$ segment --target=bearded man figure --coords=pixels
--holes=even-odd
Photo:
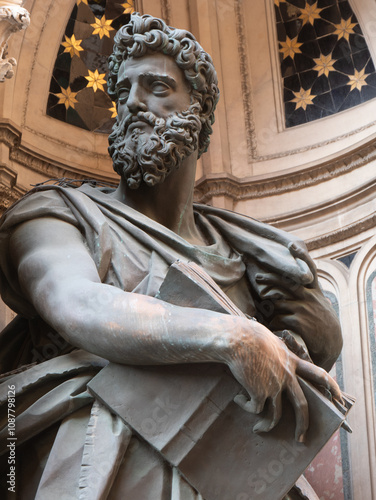
[[[38,186],[7,211],[0,224],[0,281],[3,300],[19,315],[1,334],[1,370],[7,373],[0,397],[5,402],[9,385],[14,388],[17,405],[17,491],[19,499],[74,499],[191,500],[203,497],[146,442],[108,408],[96,402],[86,385],[109,361],[125,365],[173,365],[207,363],[224,363],[249,395],[249,400],[241,402],[245,412],[259,413],[268,405],[267,415],[257,428],[267,433],[277,425],[282,413],[282,393],[290,399],[296,415],[296,440],[302,442],[308,427],[307,403],[296,376],[323,386],[340,402],[341,396],[338,386],[327,374],[341,350],[342,340],[338,320],[319,288],[315,268],[300,239],[241,215],[192,203],[197,158],[207,149],[218,96],[217,78],[211,59],[189,32],[168,27],[162,20],[133,13],[130,23],[119,30],[110,62],[109,95],[117,101],[118,119],[110,138],[110,153],[121,180],[117,189],[98,188],[86,183],[77,189],[64,183]],[[244,315],[236,316],[203,309],[172,305],[156,297],[170,267],[176,261],[196,263],[215,282]],[[282,333],[303,339],[308,351],[299,358],[277,337]],[[1,439],[4,462],[7,457],[7,415],[3,406]],[[266,313],[258,304],[273,301],[273,309]]]

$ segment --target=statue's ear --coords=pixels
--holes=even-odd
[[[214,110],[214,102],[212,97],[208,96],[207,96],[204,101],[201,108],[202,109],[201,114],[205,116],[206,117],[210,116],[210,115]]]

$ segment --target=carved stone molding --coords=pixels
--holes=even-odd
[[[18,129],[9,123],[0,123],[0,143],[2,143],[6,145],[6,146],[10,148],[15,147],[20,144],[21,136],[21,134]]]
[[[337,142],[345,140],[365,131],[370,130],[375,128],[376,122],[373,120],[365,125],[355,128],[348,132],[337,136],[331,139],[325,140],[320,142],[278,153],[266,155],[255,156],[253,159],[258,162],[273,160],[283,158],[297,154],[303,153],[321,148]]]
[[[255,130],[255,125],[253,115],[252,94],[248,69],[246,40],[244,22],[244,14],[241,0],[236,0],[235,3],[236,29],[240,65],[241,81],[242,97],[245,116],[245,123],[247,143],[247,151],[249,164],[257,155],[257,146]]]
[[[0,215],[10,206],[20,198],[24,193],[24,192],[16,187],[17,175],[12,169],[2,165],[0,167]]]
[[[168,0],[162,0],[161,4],[162,12],[162,18],[166,23],[166,24],[170,25],[171,21],[171,10],[170,1]]]
[[[5,166],[0,165],[0,185],[2,185],[5,187],[13,188],[16,184],[17,178],[17,173],[15,172],[11,169]]]
[[[4,186],[0,183],[0,215],[8,208],[19,199],[22,195],[22,193],[11,188]]]
[[[56,178],[67,177],[77,179],[82,178],[84,174],[80,174],[74,171],[68,166],[57,162],[53,162],[45,157],[36,153],[25,147],[21,146],[20,147],[12,148],[10,152],[10,159],[15,162],[28,168],[36,172],[43,174],[48,178]]]
[[[339,229],[328,234],[311,239],[306,241],[307,246],[309,251],[311,251],[337,243],[344,241],[361,233],[373,228],[376,228],[376,214],[372,214],[354,223]]]
[[[10,159],[36,172],[43,174],[48,178],[53,179],[65,177],[78,180],[87,177],[89,177],[99,181],[109,182],[114,181],[109,176],[101,174],[97,172],[89,173],[78,171],[69,165],[64,164],[56,161],[51,160],[46,157],[35,152],[24,146],[19,146],[10,150]]]
[[[209,202],[214,196],[226,196],[235,201],[254,199],[277,195],[302,189],[327,181],[341,175],[346,174],[375,160],[376,158],[376,142],[373,138],[373,140],[334,161],[327,161],[304,170],[283,175],[279,174],[272,178],[263,180],[241,179],[225,174],[211,178],[206,176],[197,181],[195,192],[195,200],[202,203]]]
[[[7,58],[7,53],[8,41],[11,35],[16,32],[27,28],[30,23],[30,15],[28,11],[22,7],[24,0],[0,0],[0,82],[4,82],[6,78],[11,78],[14,74],[13,69],[16,64],[16,60],[13,58]]]
[[[67,177],[73,179],[81,179],[89,175],[74,168],[67,164],[52,160],[41,154],[35,152],[21,144],[21,132],[12,125],[8,123],[0,123],[0,143],[6,144],[9,148],[9,158],[13,161],[43,175],[47,178],[58,178]],[[111,182],[110,175],[101,174],[96,172],[94,175],[93,172],[90,176],[99,181]]]

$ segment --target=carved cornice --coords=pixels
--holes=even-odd
[[[376,214],[372,214],[354,223],[344,227],[322,236],[308,240],[305,240],[309,251],[311,251],[337,243],[344,241],[359,234],[376,227]]]
[[[49,178],[71,177],[77,179],[82,177],[82,173],[80,174],[72,170],[72,168],[59,162],[53,162],[45,157],[34,152],[29,149],[22,146],[10,149],[10,159],[36,172],[43,174]]]
[[[195,200],[202,203],[207,202],[216,196],[224,195],[235,201],[255,199],[276,195],[303,189],[351,172],[356,169],[376,160],[376,140],[373,140],[368,143],[335,160],[331,160],[304,170],[299,171],[286,174],[280,174],[270,179],[257,180],[247,179],[241,179],[225,174],[213,178],[205,177],[197,181],[195,192]]]
[[[0,182],[0,215],[21,197],[23,193],[17,190],[15,190],[9,187],[3,186]]]
[[[69,143],[60,139],[59,137],[55,137],[51,135],[48,135],[28,126],[24,124],[23,129],[33,134],[34,135],[52,143],[54,143],[64,147],[71,151],[77,152],[80,154],[90,154],[91,157],[94,157],[100,161],[104,161],[108,160],[108,153],[101,153],[84,150],[82,147],[74,145],[73,143]]]
[[[82,179],[85,175],[89,175],[90,177],[100,181],[105,181],[107,182],[112,180],[108,174],[108,176],[99,174],[95,172],[86,173],[75,169],[69,165],[57,161],[53,161],[44,156],[34,152],[23,146],[18,146],[20,147],[10,149],[10,159],[36,172],[43,174],[48,178],[59,178],[66,177],[74,179]]]
[[[6,166],[2,165],[0,165],[0,184],[4,186],[4,187],[8,187],[12,188],[16,185],[17,177],[17,173],[15,172],[11,169]]]
[[[8,123],[0,123],[0,143],[2,143],[6,145],[6,146],[10,148],[14,147],[20,143],[21,135],[21,134],[18,129],[17,129],[12,125]]]
[[[76,169],[67,164],[50,159],[43,155],[35,152],[21,144],[21,132],[9,123],[0,123],[0,143],[6,144],[9,148],[9,158],[13,161],[45,176],[48,178],[55,178],[68,177],[74,179],[82,179],[85,175],[89,175],[100,181],[109,181],[113,180],[110,175],[105,175],[95,172],[94,176],[92,171],[90,173]]]
[[[374,128],[376,124],[376,121],[372,121],[364,125],[348,132],[337,136],[327,140],[293,149],[292,149],[278,153],[266,155],[255,156],[252,160],[259,162],[279,159],[294,155],[303,153],[321,148],[337,142],[345,140],[354,136],[358,134]],[[292,127],[289,131],[293,131]],[[311,122],[311,126],[312,124],[315,122]],[[337,115],[332,115],[333,117]]]

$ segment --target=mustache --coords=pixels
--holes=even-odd
[[[119,124],[119,126],[125,133],[128,128],[132,123],[137,122],[143,122],[148,125],[154,128],[154,126],[158,126],[165,123],[165,119],[159,118],[150,111],[142,112],[144,111],[140,111],[136,114],[133,113],[126,115],[123,119]]]

